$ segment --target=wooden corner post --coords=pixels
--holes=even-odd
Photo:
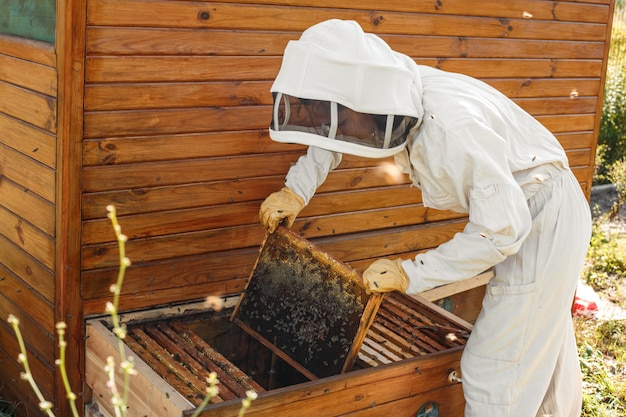
[[[72,390],[78,395],[77,404],[81,416],[84,411],[84,340],[85,328],[81,295],[80,291],[81,269],[80,253],[81,245],[82,142],[83,136],[83,113],[86,28],[86,0],[58,0],[56,12],[57,19],[56,40],[58,80],[58,134],[57,139],[56,220],[55,321],[67,323],[66,338],[68,343],[66,357],[67,370]],[[59,415],[71,415],[60,373],[56,371],[55,376],[55,404],[59,410]]]

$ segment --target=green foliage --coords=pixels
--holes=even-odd
[[[626,370],[624,366],[624,352],[626,352],[626,333],[625,324],[620,321],[609,321],[597,323],[588,320],[580,319],[577,324],[577,338],[584,341],[579,344],[579,352],[581,368],[583,375],[583,398],[582,417],[620,417],[626,415]]]
[[[598,215],[594,223],[587,258],[587,266],[584,272],[584,279],[597,291],[601,291],[609,295],[619,303],[626,304],[624,297],[620,297],[620,288],[623,284],[623,279],[626,275],[626,234],[621,230],[611,230],[610,222],[618,217],[626,201],[626,159],[620,159],[607,169],[607,176],[611,183],[616,186],[617,194],[617,199],[607,213],[603,215]]]
[[[616,186],[618,200],[617,203],[623,205],[626,200],[626,155],[623,158],[615,162],[609,167],[608,172],[608,176],[612,184]]]
[[[623,276],[626,276],[626,236],[613,233],[605,228],[602,223],[594,224],[588,255],[588,263],[584,273],[584,280],[597,291],[610,292],[617,292],[621,283]]]
[[[602,322],[600,326],[595,330],[598,337],[597,346],[601,346],[604,353],[615,360],[615,365],[622,370],[626,370],[626,321],[610,321]],[[622,398],[626,398],[626,386],[622,386]]]
[[[576,324],[576,334],[583,378],[583,404],[581,417],[620,417],[626,415],[626,322],[618,320],[601,321],[578,318]],[[584,278],[594,289],[605,297],[623,305],[626,297],[620,293],[624,284],[622,277],[626,275],[626,235],[608,229],[606,223],[598,221],[594,225]]]
[[[599,147],[596,156],[597,160],[596,167],[596,176],[594,180],[596,184],[608,183],[607,170],[614,162],[623,158],[626,153],[626,9],[623,4],[617,7],[614,16],[604,90],[604,98],[602,106],[602,112],[598,142]]]
[[[598,320],[578,319],[576,323],[576,334],[583,378],[583,405],[581,417],[620,417],[626,415],[626,322],[622,320]],[[623,229],[612,227],[613,222],[619,215],[626,198],[626,161],[623,157],[607,169],[607,179],[617,187],[617,200],[609,211],[603,215],[596,213],[583,279],[599,293],[619,306],[626,309],[626,294],[624,294],[624,278],[626,274],[626,233]]]

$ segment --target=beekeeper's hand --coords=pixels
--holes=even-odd
[[[363,273],[363,280],[368,294],[371,292],[390,292],[395,290],[405,293],[409,286],[409,278],[401,265],[402,259],[391,260],[389,259],[381,259],[372,263]]]
[[[272,234],[277,228],[283,220],[286,227],[290,227],[299,213],[305,206],[304,200],[298,195],[288,188],[284,187],[280,191],[270,194],[261,205],[259,213],[260,220],[263,226]]]

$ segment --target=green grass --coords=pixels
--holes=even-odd
[[[613,320],[597,322],[579,318],[576,323],[581,367],[583,374],[583,405],[581,417],[623,417],[626,413],[626,355],[626,324],[622,321]]]
[[[626,297],[623,279],[626,275],[626,234],[620,231],[607,230],[597,225],[595,225],[588,254],[588,261],[583,278],[585,282],[591,286],[595,291],[603,294],[606,298],[622,308],[626,308]]]
[[[576,334],[583,378],[583,407],[581,417],[622,417],[626,415],[626,320],[605,320],[576,318]],[[624,285],[624,277],[626,277],[626,232],[622,229],[612,229],[606,216],[597,216],[587,258],[587,264],[583,274],[583,281],[590,285],[603,299],[614,303],[626,310],[626,289]]]
[[[582,417],[621,417],[626,415],[626,320],[594,320],[579,318],[576,321],[576,332],[583,379],[583,404]],[[626,255],[626,234],[622,231],[615,231],[601,223],[595,225],[588,255],[588,260],[583,279],[606,300],[610,301],[626,309],[626,295],[624,291],[624,283]]]

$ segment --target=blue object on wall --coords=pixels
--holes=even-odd
[[[56,11],[56,0],[0,0],[0,34],[8,34],[51,43],[55,43]]]
[[[438,417],[439,415],[439,408],[438,403],[433,401],[426,402],[428,403],[423,404],[421,408],[417,411],[416,417]]]

